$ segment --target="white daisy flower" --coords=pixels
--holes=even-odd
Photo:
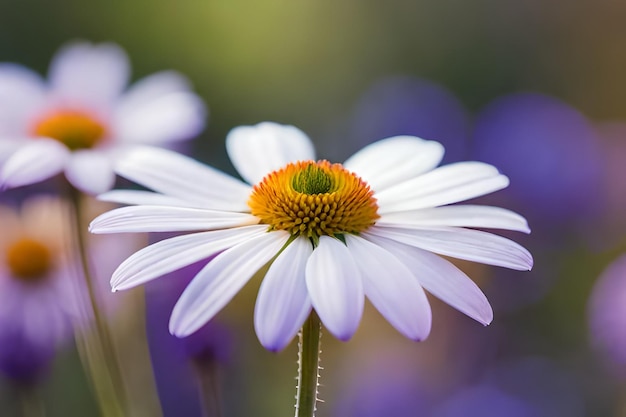
[[[142,249],[122,263],[112,276],[113,291],[130,288],[202,259],[218,254],[199,272],[180,297],[171,316],[170,331],[181,338],[194,332],[221,310],[259,269],[268,266],[257,297],[254,320],[259,341],[269,350],[281,350],[290,342],[313,308],[327,329],[340,340],[348,340],[357,329],[363,310],[365,296],[400,333],[413,340],[426,339],[431,327],[431,310],[423,288],[484,325],[492,321],[492,310],[484,294],[464,273],[440,255],[521,270],[532,268],[532,258],[528,251],[511,240],[473,228],[495,228],[529,233],[528,224],[522,216],[501,208],[475,205],[449,205],[505,188],[510,181],[494,167],[480,162],[461,162],[437,168],[445,151],[439,143],[408,136],[392,137],[367,146],[341,165],[317,160],[310,140],[298,128],[265,122],[255,126],[235,128],[227,137],[227,149],[232,162],[247,184],[185,157],[162,149],[137,149],[120,160],[115,172],[155,191],[118,190],[102,195],[101,199],[137,205],[115,209],[96,218],[89,227],[95,233],[182,231],[191,233],[164,240]]]
[[[22,66],[6,63],[0,64],[0,187],[10,188],[39,182],[62,172],[73,186],[86,193],[97,194],[111,189],[115,180],[112,159],[121,146],[135,144],[163,145],[193,137],[204,128],[206,109],[201,99],[192,93],[187,79],[174,71],[164,71],[144,78],[125,91],[130,72],[128,58],[121,48],[113,44],[94,45],[80,42],[66,45],[53,57],[46,82],[37,74]]]

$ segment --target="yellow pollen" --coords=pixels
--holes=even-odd
[[[34,282],[44,277],[51,267],[51,254],[49,248],[40,242],[29,238],[22,238],[11,245],[8,249],[6,255],[6,262],[13,275],[19,279],[28,282]]]
[[[254,186],[248,202],[252,214],[259,218],[262,224],[268,224],[271,230],[285,230],[296,236],[302,235],[315,240],[323,235],[335,236],[345,234],[357,234],[371,227],[379,217],[377,203],[368,185],[356,175],[348,171],[340,164],[332,164],[327,161],[307,161],[289,164],[281,169],[268,174],[262,181]]]
[[[57,111],[47,114],[36,122],[33,128],[33,134],[37,136],[42,136],[55,139],[64,144],[71,150],[86,149],[93,147],[104,138],[106,131],[105,126],[99,121],[90,115],[79,111],[69,110]]]

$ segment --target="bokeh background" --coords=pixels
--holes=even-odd
[[[431,297],[435,317],[431,337],[420,344],[403,339],[369,306],[358,333],[346,344],[323,336],[321,399],[318,416],[361,417],[390,416],[626,416],[626,261],[621,257],[626,251],[626,19],[626,3],[613,0],[495,0],[391,1],[179,0],[82,1],[0,0],[0,61],[20,63],[44,74],[54,52],[65,42],[76,39],[117,42],[131,57],[134,80],[163,69],[175,69],[188,76],[211,110],[207,129],[188,149],[194,157],[234,174],[225,152],[224,137],[232,127],[268,120],[297,125],[314,139],[320,156],[338,162],[372,141],[396,134],[413,134],[446,144],[446,163],[473,158],[495,164],[513,180],[510,188],[480,201],[506,206],[528,217],[533,233],[528,236],[509,235],[529,248],[535,257],[534,271],[525,273],[459,262],[479,284],[494,305],[495,323],[485,328]],[[225,416],[275,416],[292,414],[296,365],[296,343],[277,355],[263,350],[253,333],[252,316],[258,280],[251,282],[196,340],[178,342],[167,335],[166,319],[188,271],[181,272],[175,286],[158,282],[145,287],[148,333],[140,325],[123,328],[120,346],[135,345],[135,350],[119,349],[128,362],[143,366],[152,358],[156,383],[128,380],[138,405],[137,415],[199,416],[198,386],[207,357],[216,362]],[[95,403],[75,350],[70,345],[60,353],[41,386],[48,416],[97,416]],[[0,381],[0,416],[21,415],[9,383]],[[119,323],[136,320],[144,309],[143,301],[120,313]],[[130,299],[144,300],[141,288]],[[158,391],[162,411],[153,405]]]

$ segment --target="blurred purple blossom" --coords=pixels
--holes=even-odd
[[[357,149],[382,138],[400,135],[411,135],[430,140],[441,142],[446,148],[444,163],[454,162],[466,159],[469,122],[466,110],[460,101],[444,87],[434,82],[423,79],[404,76],[397,76],[382,79],[370,87],[360,98],[353,111],[351,136]]]
[[[626,377],[626,255],[622,255],[608,266],[601,274],[595,284],[589,300],[588,309],[591,343],[595,347],[609,369],[617,376],[622,378]]]
[[[593,128],[583,115],[568,105],[552,97],[533,93],[519,93],[500,98],[492,102],[478,115],[473,136],[473,154],[476,159],[493,164],[511,179],[511,186],[500,194],[501,198],[508,198],[515,208],[528,218],[534,233],[538,231],[545,237],[546,228],[555,231],[557,227],[574,226],[582,222],[596,219],[600,211],[601,182],[603,173],[603,156]]]

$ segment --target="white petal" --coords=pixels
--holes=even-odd
[[[360,176],[374,190],[379,192],[386,188],[417,176],[433,169],[441,162],[444,154],[444,147],[438,142],[425,140],[412,136],[396,136],[379,141],[367,146],[345,161],[344,167]]]
[[[109,190],[113,187],[115,180],[115,175],[110,157],[101,151],[81,150],[72,153],[65,170],[65,176],[72,185],[85,193],[95,195]]]
[[[488,325],[493,320],[493,311],[486,297],[476,284],[464,273],[448,261],[430,252],[387,239],[382,238],[365,233],[364,237],[379,245],[384,247],[391,252],[413,271],[422,286],[433,295],[465,314],[484,325]]]
[[[461,162],[440,167],[420,176],[384,190],[376,195],[380,209],[379,213],[387,213],[393,211],[402,211],[433,207],[454,203],[481,196],[508,187],[509,181],[507,177],[499,173],[495,167],[484,163],[476,162]]]
[[[219,255],[200,271],[187,287],[174,307],[169,326],[171,333],[179,337],[189,336],[205,324],[227,304],[255,273],[275,256],[288,240],[289,234],[285,232],[270,232],[229,249]]]
[[[49,178],[61,172],[64,168],[70,155],[69,150],[59,142],[55,140],[42,138],[37,138],[26,144],[12,154],[3,166],[0,175],[0,181],[1,187],[6,187],[11,188],[36,183]]]
[[[260,286],[255,308],[254,319],[255,330],[262,345],[270,351],[280,351],[292,340],[310,313],[311,309],[311,303],[308,293],[305,278],[305,268],[308,260],[313,250],[311,242],[307,239],[302,237],[296,239],[285,248],[270,267]]]
[[[292,162],[303,160],[315,160],[315,151],[312,143],[305,133],[293,126],[283,125],[271,122],[264,122],[253,126],[242,126],[232,129],[227,136],[226,141],[227,150],[231,161],[244,180],[251,184],[255,184],[259,182],[268,174]]]
[[[45,100],[45,86],[41,77],[33,71],[19,65],[4,63],[0,65],[0,135],[17,135],[24,136],[30,134],[32,118],[43,105]]]
[[[105,109],[121,94],[128,80],[130,71],[127,55],[118,45],[108,43],[96,45],[83,42],[73,42],[60,49],[52,60],[49,72],[49,79],[53,92],[56,97],[69,105],[86,103],[100,109]]]
[[[420,341],[425,339],[431,331],[431,310],[426,296],[417,279],[411,271],[391,253],[377,245],[357,236],[346,235],[346,243],[362,274],[365,294],[382,315],[403,335],[413,340]]]
[[[190,207],[190,203],[183,200],[161,194],[148,191],[136,190],[113,190],[102,194],[98,195],[98,200],[122,204],[135,205],[158,205],[184,207]]]
[[[169,70],[156,73],[143,78],[135,82],[120,98],[117,106],[121,112],[126,112],[147,105],[153,101],[172,93],[191,91],[190,83],[187,78],[178,72]]]
[[[99,234],[106,233],[147,232],[189,231],[223,229],[251,225],[260,223],[257,217],[248,214],[232,212],[180,207],[160,206],[145,206],[141,205],[118,208],[102,214],[92,221],[89,227],[90,232]]]
[[[190,202],[197,206],[215,209],[239,211],[249,211],[247,201],[251,191],[250,187],[244,183],[219,171],[183,155],[168,150],[151,147],[134,147],[129,151],[122,153],[119,157],[115,169],[118,174],[126,178],[163,194]]]
[[[124,261],[114,272],[111,279],[111,286],[113,291],[129,289],[198,261],[205,259],[218,252],[227,249],[240,243],[266,233],[267,226],[250,226],[238,228],[189,234],[163,240],[149,246],[137,252]]]
[[[25,145],[29,144],[32,138],[24,137],[2,137],[0,140],[0,165],[4,164],[17,150]]]
[[[484,228],[492,228],[530,233],[526,219],[520,215],[507,209],[497,207],[476,205],[454,205],[441,207],[389,213],[382,215],[375,223],[380,226],[416,227],[445,226]]]
[[[189,139],[200,133],[204,127],[207,114],[207,110],[202,100],[197,96],[189,92],[173,92],[153,99],[147,103],[132,107],[118,108],[115,124],[116,135],[123,141],[135,143],[158,144]]]
[[[337,239],[326,236],[322,236],[317,246],[310,257],[306,267],[306,282],[313,306],[323,323],[334,336],[341,340],[349,340],[358,327],[362,314],[364,305],[364,292],[362,279],[359,270],[346,245]]]
[[[533,263],[532,256],[527,250],[518,244],[506,238],[482,231],[450,227],[415,229],[392,227],[374,226],[367,230],[370,234],[387,238],[439,254],[461,259],[518,270],[531,270]]]

